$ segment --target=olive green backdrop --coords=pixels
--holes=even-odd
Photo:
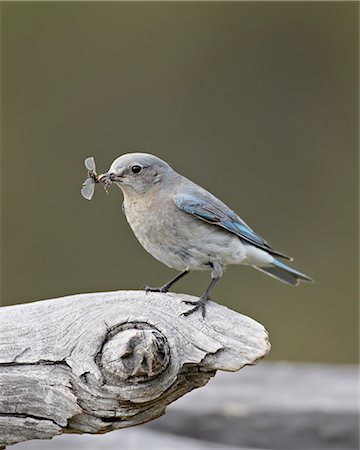
[[[7,305],[82,292],[139,288],[146,283],[159,286],[175,273],[156,261],[140,247],[121,212],[122,192],[112,187],[108,196],[98,188],[91,203],[80,197],[80,187],[85,177],[84,158],[94,155],[100,171],[105,171],[116,157],[128,151],[148,151],[165,159],[178,171],[212,191],[245,218],[256,231],[264,236],[275,248],[295,256],[294,266],[315,278],[316,284],[290,288],[248,267],[230,267],[213,293],[214,299],[267,325],[273,346],[270,358],[314,361],[355,362],[357,355],[357,143],[357,32],[358,4],[349,2],[293,3],[62,3],[2,2],[2,303]],[[210,279],[208,273],[194,273],[177,285],[177,291],[200,295]]]

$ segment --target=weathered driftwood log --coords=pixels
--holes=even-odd
[[[146,293],[142,291],[118,291],[103,293],[82,294],[28,304],[4,307],[0,311],[0,444],[5,445],[31,439],[46,439],[62,433],[101,433],[146,422],[162,415],[167,405],[194,388],[202,386],[215,374],[216,370],[237,371],[245,365],[252,365],[267,354],[270,347],[267,333],[263,326],[251,319],[210,301],[205,320],[197,312],[186,318],[180,314],[188,307],[181,301],[195,298],[181,294]]]

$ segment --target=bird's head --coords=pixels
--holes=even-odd
[[[108,172],[99,176],[99,181],[106,184],[115,183],[121,188],[123,192],[130,193],[135,193],[142,194],[152,189],[170,178],[173,171],[167,163],[154,155],[143,153],[129,153],[121,156],[114,160],[110,167]]]

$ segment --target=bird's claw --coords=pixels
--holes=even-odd
[[[151,287],[147,285],[146,285],[142,287],[143,291],[144,289],[146,293],[151,292],[158,292],[165,293],[169,290],[164,287],[160,287],[156,288],[157,287]]]
[[[199,300],[195,301],[189,301],[183,300],[182,302],[188,305],[194,305],[194,308],[190,309],[189,310],[182,313],[181,315],[186,316],[188,316],[193,313],[200,309],[201,309],[202,317],[205,318],[206,312],[206,303],[207,299],[203,297],[200,297]]]

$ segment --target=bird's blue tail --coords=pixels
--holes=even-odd
[[[309,282],[314,282],[311,278],[304,274],[280,262],[274,258],[271,266],[262,267],[254,266],[257,269],[278,280],[284,283],[291,285],[298,285],[300,281]]]

